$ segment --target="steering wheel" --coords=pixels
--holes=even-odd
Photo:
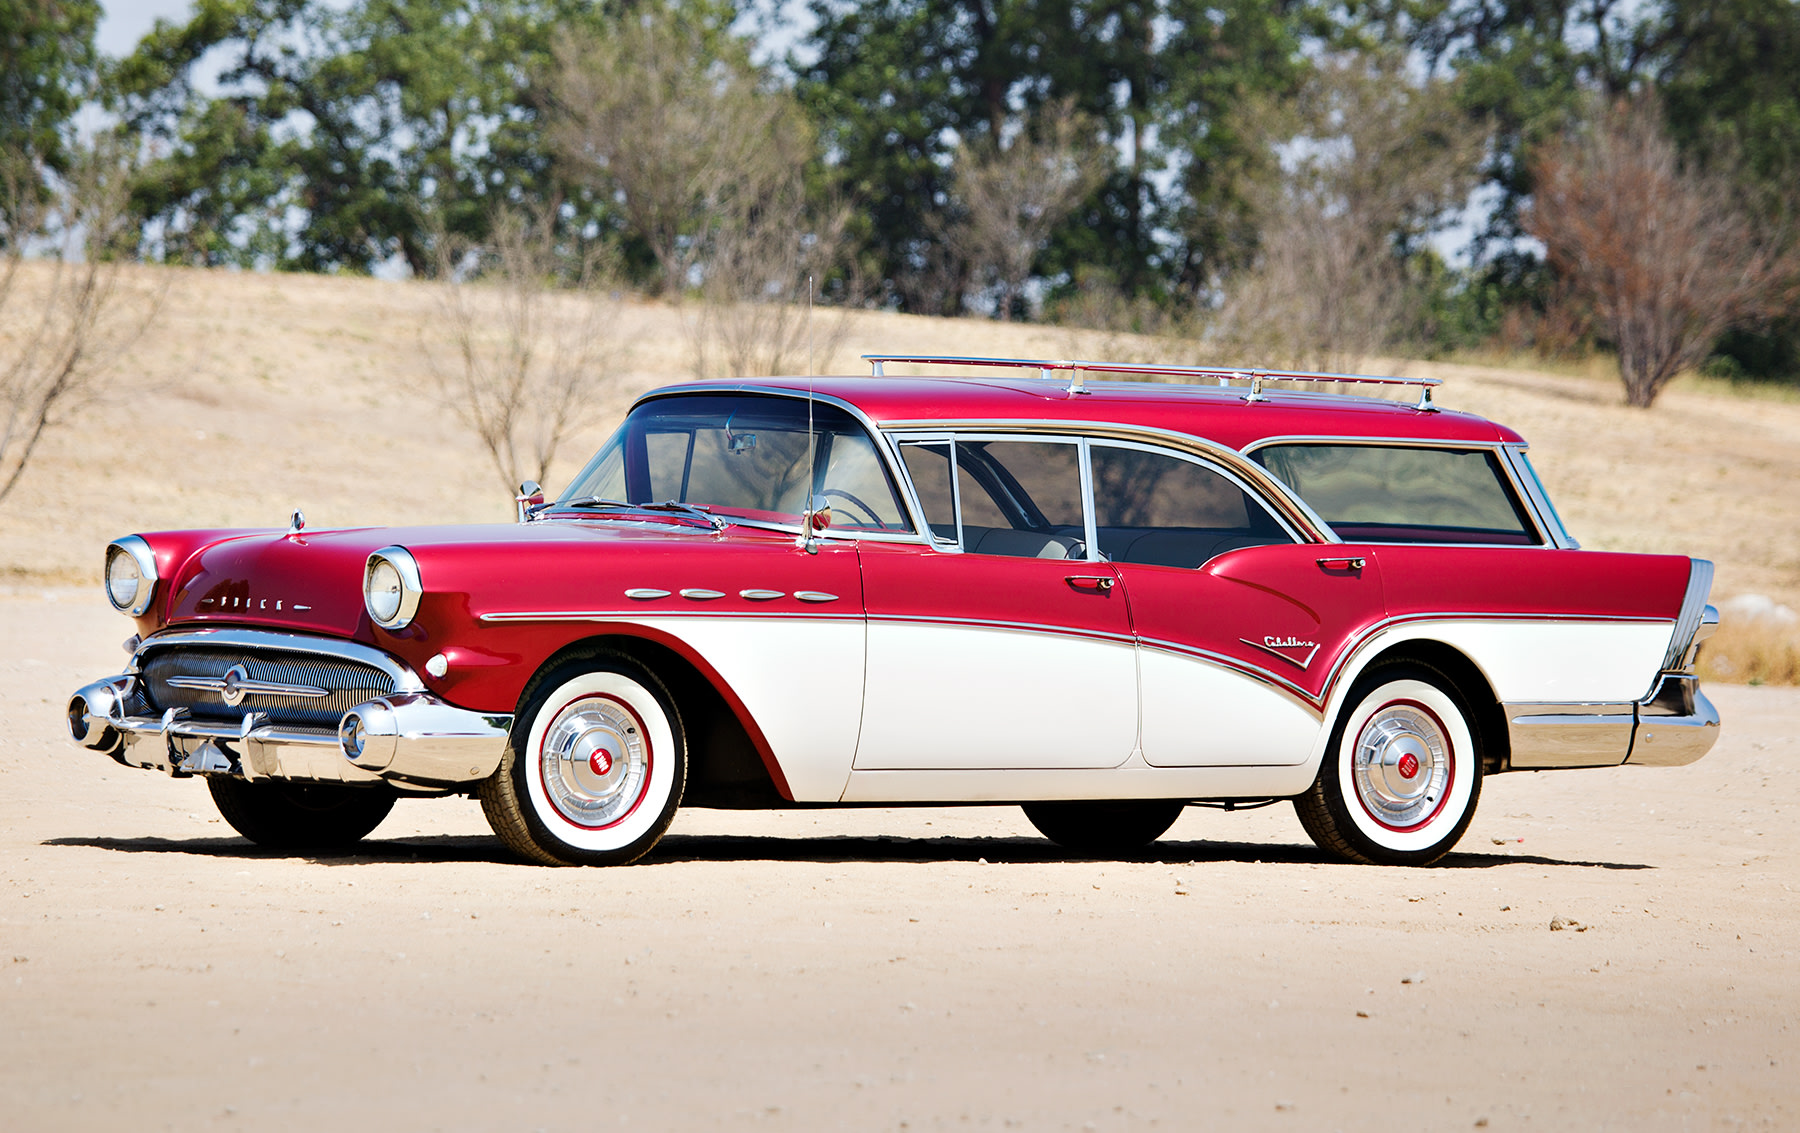
[[[832,488],[826,488],[821,490],[820,494],[828,499],[832,497],[841,497],[854,507],[866,515],[870,524],[881,530],[888,530],[887,525],[882,522],[872,507],[848,491]]]

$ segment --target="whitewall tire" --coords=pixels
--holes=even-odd
[[[494,832],[519,855],[546,864],[625,864],[646,854],[663,835],[678,808],[686,781],[685,739],[677,710],[664,685],[635,661],[620,655],[607,654],[566,661],[538,675],[526,689],[501,768],[479,789],[484,811]]]
[[[1320,847],[1351,860],[1376,864],[1425,865],[1440,859],[1460,840],[1473,816],[1480,794],[1482,753],[1466,702],[1447,678],[1421,666],[1385,667],[1359,681],[1348,698],[1313,786],[1294,803],[1304,830]]]

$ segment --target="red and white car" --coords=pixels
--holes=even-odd
[[[1084,363],[870,356],[876,376],[683,385],[650,392],[557,501],[521,494],[519,525],[308,530],[203,530],[131,535],[107,547],[107,593],[139,625],[126,672],[79,689],[67,712],[73,739],[129,765],[205,777],[223,816],[246,837],[269,846],[343,845],[372,831],[400,795],[475,794],[507,847],[540,863],[628,863],[653,847],[679,807],[1018,803],[1046,836],[1080,853],[1124,852],[1151,843],[1191,804],[1237,807],[1288,799],[1319,846],[1355,861],[1424,865],[1446,854],[1471,822],[1484,776],[1513,770],[1693,762],[1715,743],[1719,719],[1692,675],[1695,652],[1716,623],[1706,560],[1581,551],[1564,529],[1513,430],[1431,405],[1427,380],[1416,404],[1337,392],[1358,378]],[[892,361],[954,364],[959,377],[880,376]],[[1087,381],[1098,372],[1155,377],[1158,381]]]

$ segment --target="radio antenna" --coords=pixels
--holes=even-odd
[[[808,344],[807,402],[808,416],[807,439],[807,465],[805,481],[805,495],[802,517],[802,530],[798,546],[809,553],[817,553],[814,544],[814,515],[816,506],[815,485],[817,475],[816,462],[813,377],[814,369],[812,330],[812,316],[814,277],[809,273],[807,320]]]

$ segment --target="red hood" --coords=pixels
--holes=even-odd
[[[306,531],[295,535],[277,531],[177,532],[145,535],[152,546],[194,546],[170,575],[169,623],[224,622],[368,639],[372,636],[362,597],[363,574],[368,556],[382,547],[402,545],[419,558],[427,592],[460,587],[461,564],[473,559],[490,565],[497,561],[541,561],[558,558],[557,550],[573,551],[619,540],[689,541],[698,534],[688,529],[580,523],[543,523],[526,525],[482,525]],[[532,547],[534,559],[512,559],[507,549]]]

